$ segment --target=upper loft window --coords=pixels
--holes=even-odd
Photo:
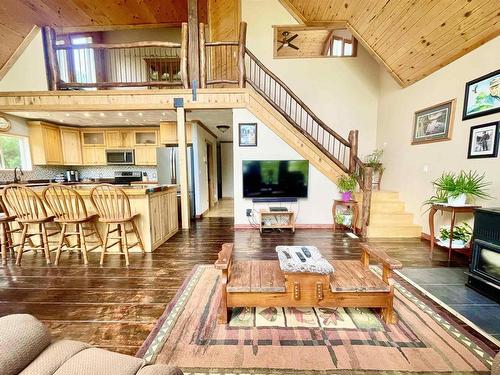
[[[96,82],[96,63],[94,50],[90,48],[76,48],[78,49],[66,50],[57,50],[57,58],[59,66],[60,79],[65,82],[90,83]],[[93,43],[93,37],[86,35],[63,35],[58,37],[56,43],[58,45],[70,45],[79,46]]]
[[[0,170],[12,170],[16,167],[25,170],[31,170],[32,168],[30,153],[29,148],[28,137],[12,135],[2,134],[0,137]]]
[[[346,29],[341,29],[337,30],[333,30],[331,33],[330,40],[328,44],[327,56],[340,57],[355,57],[357,54],[357,41],[350,32]]]

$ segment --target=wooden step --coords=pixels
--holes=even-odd
[[[400,225],[413,224],[413,214],[405,212],[402,213],[398,212],[382,213],[384,212],[376,212],[371,214],[370,221],[371,225]]]
[[[399,194],[398,192],[390,191],[372,191],[372,201],[375,200],[389,200],[393,201],[395,200],[399,200]]]
[[[403,202],[399,201],[372,201],[371,208],[371,210],[372,214],[379,213],[404,213],[405,211],[405,205]]]
[[[420,237],[422,232],[422,227],[418,225],[411,224],[405,225],[374,225],[372,224],[368,226],[368,231],[367,236],[371,238],[377,237],[382,238],[391,238],[414,237]]]

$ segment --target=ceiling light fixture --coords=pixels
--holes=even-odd
[[[141,112],[138,113],[139,116],[143,116],[143,113]]]
[[[100,117],[104,117],[105,115],[105,114],[101,112],[100,115]]]
[[[90,114],[88,113],[84,113],[85,118],[86,117],[90,117]]]
[[[216,128],[223,133],[224,133],[228,130],[229,130],[230,127],[227,125],[217,125]]]
[[[67,118],[68,117],[71,115],[68,113],[65,114]]]
[[[130,122],[129,121],[128,117],[127,119],[125,119],[126,122]]]
[[[122,116],[124,115],[120,112],[119,111],[118,116],[122,117],[120,116]]]

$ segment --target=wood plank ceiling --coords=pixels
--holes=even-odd
[[[382,63],[402,86],[407,86],[416,82],[497,36],[500,35],[500,0],[393,0],[375,1],[353,0],[280,0],[298,21],[311,26],[326,25],[333,22],[346,22],[348,27],[359,41],[378,61]]]
[[[42,26],[47,25],[66,31],[72,31],[78,29],[104,29],[119,26],[145,26],[149,25],[164,26],[177,26],[188,20],[187,0],[49,0],[0,0],[0,74],[4,66],[29,34],[34,25]],[[207,22],[207,0],[199,0],[198,9],[199,22]]]

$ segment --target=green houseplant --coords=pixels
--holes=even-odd
[[[478,199],[486,199],[490,197],[486,192],[486,187],[492,183],[485,181],[485,173],[481,174],[476,171],[463,171],[463,170],[458,173],[450,172],[445,172],[437,179],[433,183],[437,193],[426,202],[427,204],[442,203],[447,203],[450,205],[458,206],[465,205],[467,200]]]
[[[469,241],[471,240],[472,236],[472,227],[466,222],[462,222],[464,223],[454,226],[453,231],[453,240],[452,247],[462,247],[466,246]],[[447,246],[450,238],[450,226],[444,226],[440,228],[440,242]]]
[[[364,161],[365,166],[371,167],[373,171],[372,184],[375,185],[380,189],[380,184],[382,176],[384,169],[385,169],[381,160],[384,152],[385,151],[381,148],[375,150],[370,154],[365,156]]]
[[[353,174],[347,174],[349,175],[344,175],[338,178],[337,183],[339,190],[342,194],[342,199],[344,202],[348,202],[353,199],[352,198],[352,194],[356,188],[357,187],[357,183],[356,176]]]

